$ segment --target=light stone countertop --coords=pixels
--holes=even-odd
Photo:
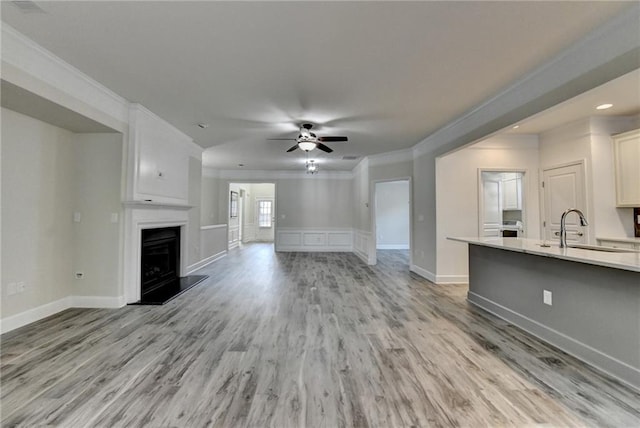
[[[577,262],[631,271],[640,272],[640,252],[604,252],[584,249],[572,248],[559,248],[557,242],[549,243],[550,247],[541,247],[542,241],[537,239],[493,237],[448,237],[449,240],[490,247],[529,254],[560,259]]]
[[[596,237],[597,240],[611,241],[620,242],[625,242],[635,244],[640,244],[640,237]]]

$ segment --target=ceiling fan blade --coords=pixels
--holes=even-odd
[[[319,137],[318,140],[324,142],[344,142],[348,141],[348,138],[343,136],[327,136],[323,137]]]
[[[297,149],[298,149],[298,145],[297,144],[295,145],[289,149],[288,148],[287,152],[291,152]]]
[[[266,140],[271,141],[296,141],[296,139],[292,138],[269,138]]]
[[[321,143],[317,143],[316,148],[323,151],[327,153],[329,153],[333,152],[333,150],[327,146]]]

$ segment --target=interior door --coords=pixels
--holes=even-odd
[[[584,167],[582,163],[543,170],[544,217],[543,221],[544,235],[547,240],[554,241],[559,241],[560,221],[563,212],[570,208],[576,208],[580,210],[587,216],[586,203]],[[588,228],[580,226],[579,218],[575,213],[571,213],[566,217],[567,243],[588,243]]]
[[[483,173],[483,213],[482,236],[489,237],[496,237],[501,236],[502,220],[501,197],[501,180],[499,175],[494,175]]]

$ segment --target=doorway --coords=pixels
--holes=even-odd
[[[589,220],[586,199],[585,172],[584,161],[543,169],[542,180],[543,221],[542,225],[544,238],[549,241],[559,241],[560,227],[560,220],[564,211],[570,208],[576,208],[583,212]],[[578,215],[573,214],[566,217],[567,242],[585,244],[589,242],[589,228],[580,226]]]
[[[383,253],[388,259],[391,255],[395,259],[410,265],[411,233],[411,183],[409,178],[374,182],[373,231],[373,235],[376,252],[375,262]]]
[[[481,169],[479,172],[478,237],[526,237],[525,210],[526,206],[525,193],[525,179],[526,171],[520,170],[493,170]]]
[[[276,220],[276,183],[229,183],[229,189],[232,197],[234,191],[238,196],[238,204],[236,217],[230,217],[229,222],[230,248],[237,245],[253,242],[261,242],[274,243]]]

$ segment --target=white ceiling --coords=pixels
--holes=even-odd
[[[640,69],[638,69],[566,101],[514,125],[517,129],[510,128],[505,133],[510,134],[538,134],[558,127],[564,124],[589,117],[606,116],[631,116],[640,114]],[[614,104],[611,108],[604,110],[597,110],[596,107],[605,103]]]
[[[284,153],[292,142],[265,140],[269,138],[296,137],[299,123],[308,121],[318,125],[317,135],[347,135],[350,142],[328,144],[336,151],[330,155],[313,152],[326,169],[349,170],[359,161],[341,161],[342,155],[364,156],[411,147],[434,131],[485,100],[630,6],[631,2],[321,2],[99,2],[37,2],[46,13],[23,13],[11,2],[2,2],[2,20],[128,100],[139,102],[205,146],[205,164],[218,168],[235,168],[242,162],[246,169],[299,169],[303,152]],[[201,122],[211,126],[203,130],[195,125]]]

